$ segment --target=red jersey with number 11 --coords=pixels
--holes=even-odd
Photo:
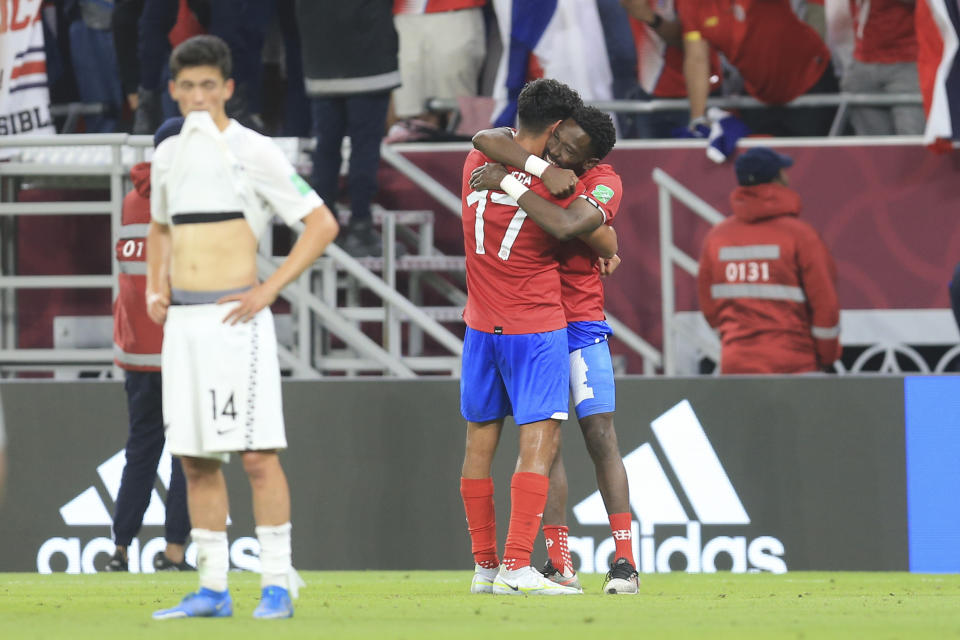
[[[468,297],[463,320],[472,329],[488,333],[519,334],[547,332],[565,328],[566,322],[560,298],[560,280],[557,261],[558,241],[541,229],[517,204],[511,197],[498,191],[473,191],[469,186],[470,172],[491,160],[477,150],[472,150],[468,155],[463,168],[462,208]],[[514,171],[513,175],[544,198],[551,198],[540,181],[520,171]]]

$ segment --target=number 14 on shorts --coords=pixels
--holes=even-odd
[[[235,400],[235,393],[231,390],[223,390],[209,389],[210,407],[214,422],[229,420],[235,422],[238,416]]]

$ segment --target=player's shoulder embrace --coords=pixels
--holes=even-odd
[[[491,161],[487,156],[477,149],[471,149],[465,159],[463,166],[463,176],[465,182],[474,168],[481,166]]]
[[[479,150],[474,148],[469,151],[467,156],[465,160],[466,163],[471,163],[480,164],[485,163],[491,161],[484,153]]]
[[[620,188],[622,181],[621,177],[610,164],[599,164],[586,173],[584,177],[593,182],[601,181],[605,181],[609,182],[610,186]]]

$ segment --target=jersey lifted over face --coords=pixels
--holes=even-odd
[[[464,314],[465,323],[473,329],[488,333],[518,334],[546,332],[564,328],[566,321],[560,301],[560,282],[557,258],[558,242],[535,224],[510,196],[497,191],[473,191],[469,186],[470,173],[491,160],[475,149],[467,157],[463,170],[462,212],[466,261],[468,298]],[[541,182],[522,172],[514,172],[516,176],[540,195],[549,198]]]

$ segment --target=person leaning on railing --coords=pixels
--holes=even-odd
[[[676,0],[675,5],[680,27],[684,53],[683,69],[690,103],[690,129],[695,130],[699,125],[709,127],[707,116],[707,99],[710,88],[710,46],[721,52],[742,75],[746,92],[762,102],[772,105],[782,105],[805,93],[835,90],[836,80],[830,65],[830,54],[821,36],[814,28],[797,17],[788,0]],[[834,111],[830,109],[821,112],[814,110],[784,118],[779,109],[742,114],[752,132],[779,135],[827,135]],[[665,25],[644,5],[645,0],[631,0],[623,4],[633,16],[658,27],[658,33],[666,39]]]

